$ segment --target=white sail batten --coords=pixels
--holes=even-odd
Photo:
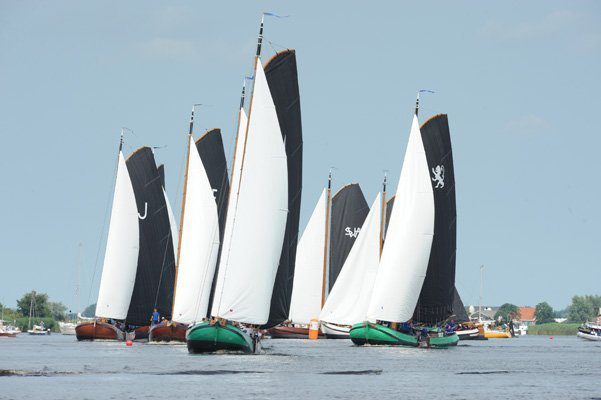
[[[291,322],[297,324],[309,324],[312,319],[318,319],[321,309],[324,260],[324,250],[326,237],[327,189],[324,189],[321,195],[297,246],[294,277],[289,316]]]
[[[177,266],[177,261],[178,253],[177,255],[178,243],[179,235],[175,218],[171,205],[165,190],[163,187],[164,196],[167,208],[168,216],[170,224],[171,232],[173,247],[174,255],[174,259]]]
[[[382,218],[381,194],[379,193],[374,201],[358,236],[325,303],[320,316],[320,320],[340,325],[352,325],[364,321],[371,298],[380,260],[380,229]]]
[[[172,320],[181,323],[189,324],[202,320],[207,314],[211,288],[215,272],[219,247],[219,234],[218,213],[213,191],[204,166],[194,143],[192,134],[189,138],[188,168],[186,185],[185,211],[182,226],[180,252]]]
[[[139,247],[139,234],[138,211],[132,183],[126,165],[122,152],[120,151],[118,157],[118,164],[114,194],[101,280],[95,314],[97,317],[117,319],[121,320],[126,318],[130,303],[136,276]]]
[[[240,182],[236,192],[232,188],[227,214],[227,224],[231,223],[230,230],[224,238],[212,311],[212,315],[229,320],[252,324],[265,324],[268,319],[272,292],[281,253],[287,217],[288,193],[287,159],[275,107],[260,59],[257,59],[255,71],[254,88],[251,104],[244,152],[241,159],[236,159],[236,163],[240,163],[241,173],[237,178],[235,165],[233,179]]]
[[[420,132],[417,116],[414,116],[397,190],[394,206],[392,211],[371,301],[368,310],[368,320],[380,320],[396,322],[405,322],[412,318],[427,270],[434,231],[434,199],[425,151]]]

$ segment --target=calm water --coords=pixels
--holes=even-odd
[[[21,336],[17,338],[0,338],[0,399],[133,399],[198,398],[205,399],[238,398],[333,399],[370,398],[377,394],[393,399],[404,397],[425,399],[443,395],[445,399],[496,399],[521,398],[544,399],[601,399],[601,343],[589,342],[573,337],[556,337],[530,336],[508,340],[491,340],[483,342],[461,342],[457,348],[441,350],[375,347],[359,348],[344,340],[264,340],[265,355],[189,355],[184,345],[136,344],[128,348],[123,343],[105,342],[76,342],[74,337],[55,334],[47,337]]]

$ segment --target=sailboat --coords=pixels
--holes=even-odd
[[[372,205],[359,234],[327,299],[320,314],[322,325],[341,338],[348,338],[351,327],[355,324],[365,320],[367,310],[371,297],[380,258],[382,234],[383,211],[382,209],[385,204],[382,193],[378,194]]]
[[[99,293],[94,320],[80,323],[76,328],[77,340],[105,339],[124,340],[126,331],[133,332],[128,336],[139,340],[147,338],[151,314],[155,308],[164,316],[170,318],[173,297],[174,267],[174,257],[172,233],[167,204],[160,176],[151,149],[147,147],[140,148],[125,161],[122,153],[123,131],[119,148],[116,179],[111,216]]]
[[[327,186],[322,192],[298,245],[296,264],[290,310],[288,320],[282,324],[269,330],[271,338],[307,338],[312,320],[318,321],[321,310],[360,231],[369,210],[368,205],[358,184],[350,184],[343,187],[331,197],[332,176],[330,172]],[[335,326],[330,327],[322,323],[320,334],[330,338],[338,338],[342,337]]]
[[[247,122],[242,104],[239,115],[239,127],[236,143],[222,252],[219,264],[210,320],[197,323],[189,328],[186,335],[188,351],[192,353],[214,352],[220,350],[240,351],[250,353],[260,350],[258,328],[269,321],[272,296],[286,231],[289,201],[288,165],[285,145],[273,98],[265,74],[260,57],[264,23],[262,18],[253,74],[253,88]]]
[[[225,212],[224,206],[229,188],[229,183],[221,133],[220,129],[212,129],[208,131],[195,142],[193,136],[194,110],[193,107],[190,123],[184,192],[182,204],[176,285],[174,289],[174,298],[172,320],[151,327],[149,337],[150,341],[176,341],[185,342],[185,334],[189,325],[203,320],[207,315],[219,252],[219,247]]]
[[[443,347],[457,345],[458,338],[454,331],[447,331],[438,326],[446,321],[452,314],[455,266],[455,237],[456,228],[455,189],[451,146],[447,115],[437,115],[431,118],[420,128],[418,121],[419,93],[395,200],[391,214],[378,272],[365,322],[354,325],[350,332],[351,340],[358,345],[368,344]]]

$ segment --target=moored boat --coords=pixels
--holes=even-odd
[[[589,323],[588,322],[579,327],[577,334],[577,337],[588,340],[593,341],[601,341],[601,325]]]
[[[491,329],[485,328],[484,330],[484,334],[485,338],[490,339],[505,339],[510,338],[512,337],[510,332],[506,329],[503,330],[499,329]]]

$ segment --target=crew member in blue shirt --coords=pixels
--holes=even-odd
[[[160,319],[160,314],[155,307],[154,310],[152,314],[151,321],[151,325],[155,325],[159,323]]]

